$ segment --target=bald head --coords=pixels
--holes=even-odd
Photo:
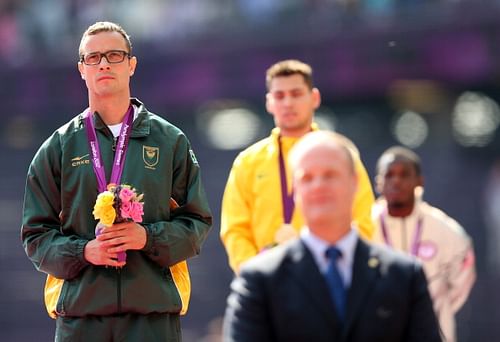
[[[349,139],[342,135],[328,131],[315,131],[307,134],[294,146],[289,155],[289,164],[293,173],[303,156],[308,154],[314,150],[320,148],[326,151],[328,150],[341,152],[345,157],[347,165],[351,173],[355,173],[354,159],[359,154],[354,144]]]
[[[355,153],[353,149],[354,145],[346,138],[336,133],[324,131],[317,131],[306,134],[292,149],[289,156],[289,163],[293,174],[294,194],[295,201],[302,211],[306,223],[313,233],[325,240],[333,243],[350,231],[352,216],[352,207],[357,187],[357,178],[354,163]]]

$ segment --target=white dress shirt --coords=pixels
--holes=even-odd
[[[341,251],[342,257],[337,260],[337,267],[342,277],[345,289],[349,288],[352,280],[352,273],[355,249],[358,241],[358,235],[355,229],[351,229],[349,233],[336,242],[335,246]],[[300,233],[300,237],[312,254],[317,265],[322,274],[325,274],[327,271],[329,260],[326,256],[326,251],[330,245],[330,244],[312,233],[308,227],[304,227]]]

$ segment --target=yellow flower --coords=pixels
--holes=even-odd
[[[114,202],[114,194],[110,191],[104,191],[98,195],[96,202],[96,206],[112,206]]]
[[[98,195],[96,202],[94,207],[93,214],[95,218],[100,220],[101,223],[107,226],[111,226],[113,224],[116,217],[116,213],[113,206],[114,200],[114,194],[109,191],[104,191]]]
[[[106,209],[102,214],[100,218],[100,222],[106,226],[112,226],[114,222],[116,217],[116,213],[113,207],[109,208],[106,208]]]

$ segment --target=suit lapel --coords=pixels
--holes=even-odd
[[[346,319],[343,334],[344,338],[347,336],[349,331],[354,323],[356,317],[359,317],[358,313],[362,308],[363,304],[367,302],[365,299],[373,287],[373,283],[377,278],[379,273],[380,259],[375,255],[371,255],[371,247],[359,238],[358,241],[355,253],[351,286],[348,293],[346,312]]]
[[[333,304],[330,299],[330,295],[324,278],[315,262],[313,257],[305,245],[299,239],[290,246],[290,263],[288,269],[289,274],[294,278],[302,289],[304,294],[318,309],[321,313],[321,316],[325,317],[329,326],[332,326],[332,329],[337,329],[338,321]]]

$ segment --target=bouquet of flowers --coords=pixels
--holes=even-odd
[[[94,217],[99,220],[95,230],[96,237],[97,236],[102,233],[105,228],[111,226],[115,223],[119,223],[129,221],[142,222],[143,210],[143,194],[138,194],[136,190],[128,185],[123,185],[109,184],[106,191],[100,193],[97,198],[93,212]],[[118,261],[126,261],[126,252],[122,252],[118,254]]]

